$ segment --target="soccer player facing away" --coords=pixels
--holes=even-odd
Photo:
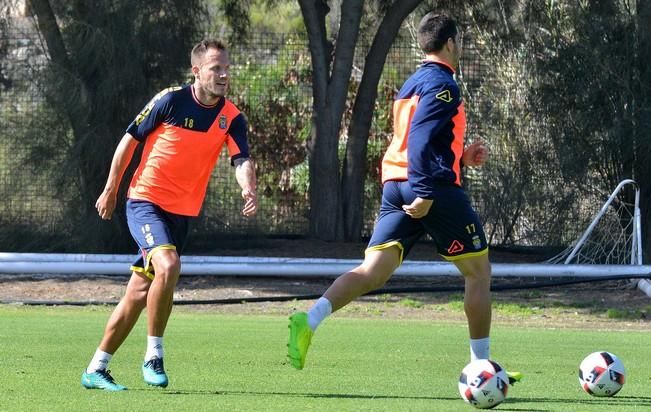
[[[140,249],[141,255],[131,267],[132,274],[123,297],[108,320],[103,337],[87,369],[82,373],[81,382],[84,387],[116,391],[127,389],[115,382],[108,369],[108,363],[135,325],[143,309],[147,308],[147,347],[142,370],[144,381],[149,385],[165,387],[169,384],[164,368],[163,336],[173,303],[173,295],[181,270],[180,257],[188,234],[190,221],[199,214],[211,174],[224,145],[227,147],[244,202],[242,213],[246,216],[255,215],[257,207],[255,169],[249,154],[247,139],[247,121],[234,104],[224,97],[228,87],[230,59],[226,46],[220,40],[205,40],[192,47],[191,62],[194,81],[191,85],[166,89],[156,95],[128,127],[114,154],[105,188],[95,204],[101,219],[110,219],[116,205],[116,198],[120,182],[137,146],[143,144],[142,157],[131,181],[127,196],[126,210],[129,229]]]
[[[425,56],[423,63],[401,88],[393,106],[394,134],[382,162],[383,197],[379,215],[362,264],[337,278],[307,313],[299,311],[290,317],[288,356],[293,367],[300,370],[304,367],[307,352],[314,332],[324,319],[356,298],[385,284],[419,238],[425,234],[430,234],[443,258],[454,263],[465,279],[464,307],[469,327],[471,360],[489,358],[489,335],[491,323],[491,298],[490,294],[491,266],[488,257],[488,246],[481,223],[461,185],[461,166],[481,166],[487,160],[488,150],[483,142],[476,142],[464,148],[465,114],[458,86],[453,76],[458,65],[461,52],[460,35],[454,20],[446,15],[432,12],[423,17],[418,28],[418,43]],[[518,379],[520,374],[512,373],[513,377]]]

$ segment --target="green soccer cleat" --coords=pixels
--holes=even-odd
[[[310,328],[307,321],[307,313],[303,312],[298,312],[289,317],[290,322],[289,327],[290,331],[288,347],[288,357],[292,366],[296,369],[301,370],[304,368],[307,352],[310,345],[313,334],[313,332]]]
[[[155,356],[144,363],[142,367],[142,371],[144,380],[148,385],[164,388],[168,386],[168,378],[164,370],[163,359],[162,359]]]
[[[509,381],[509,383],[512,387],[516,382],[520,382],[522,380],[523,376],[524,375],[520,372],[509,372],[507,371],[506,373],[508,377]]]
[[[104,370],[97,370],[91,373],[87,373],[85,369],[81,376],[81,384],[87,389],[102,389],[108,391],[119,391],[128,390],[125,386],[116,383],[113,377],[110,375],[110,371]]]

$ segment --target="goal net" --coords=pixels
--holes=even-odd
[[[597,214],[581,237],[566,249],[557,255],[547,260],[546,263],[578,264],[642,265],[642,245],[639,204],[640,191],[639,187],[635,181],[629,179],[621,181]]]

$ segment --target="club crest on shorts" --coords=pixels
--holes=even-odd
[[[226,115],[223,114],[219,116],[218,123],[219,121],[218,125],[220,129],[226,129],[227,127],[227,119]]]
[[[476,235],[472,237],[472,242],[475,249],[477,250],[481,248],[481,241],[479,237],[479,236]]]
[[[457,240],[453,240],[453,241],[450,245],[447,250],[449,254],[457,254],[463,251],[464,247],[462,243],[461,243]]]

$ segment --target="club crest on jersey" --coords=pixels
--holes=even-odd
[[[449,90],[445,90],[436,94],[436,98],[443,101],[447,103],[450,103],[452,100],[452,96],[450,91]]]
[[[464,245],[457,240],[453,240],[453,241],[450,245],[447,250],[449,254],[456,254],[462,252],[464,249]]]
[[[218,120],[220,129],[226,129],[227,127],[227,119],[226,115],[222,114],[223,115],[220,115]]]

